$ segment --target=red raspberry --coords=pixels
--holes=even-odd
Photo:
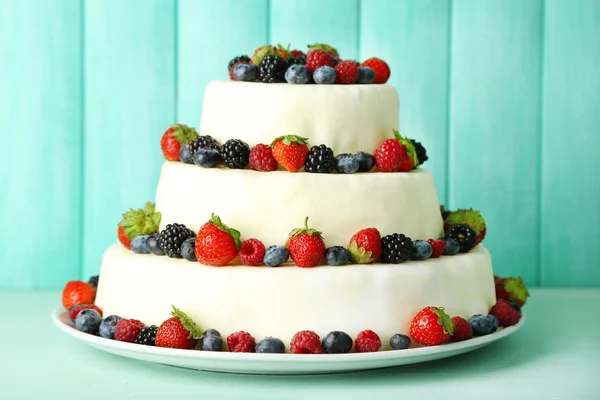
[[[490,313],[498,318],[499,324],[501,326],[507,327],[510,326],[515,325],[519,322],[521,318],[521,314],[517,310],[511,306],[509,302],[503,299],[499,299],[495,305],[490,309]]]
[[[244,241],[241,245],[239,253],[239,258],[242,264],[250,266],[256,266],[260,264],[263,260],[266,251],[263,243],[257,239],[249,239]]]
[[[277,162],[273,156],[272,149],[268,146],[264,144],[258,144],[252,148],[249,155],[249,167],[254,170],[259,171],[265,172],[274,171],[277,169]]]
[[[464,318],[456,316],[451,319],[454,326],[453,334],[449,341],[454,342],[458,342],[473,338],[473,331],[471,325]]]
[[[375,78],[373,82],[375,84],[386,83],[390,76],[390,69],[387,63],[379,58],[373,57],[363,62],[360,66],[365,66],[369,67],[373,69],[375,73]]]
[[[90,304],[84,304],[80,303],[73,306],[69,309],[69,314],[72,321],[76,321],[75,320],[80,311],[84,310],[85,309],[93,309],[97,311],[100,315],[102,318],[102,310],[98,307],[96,305]]]
[[[376,150],[374,155],[377,167],[382,172],[409,172],[412,168],[412,162],[408,156],[406,149],[397,139],[386,139]],[[407,167],[404,160],[409,160],[410,164],[410,168]]]
[[[239,331],[229,335],[227,338],[227,344],[230,352],[235,352],[254,353],[256,344],[255,339],[248,333],[244,331]]]
[[[290,349],[291,353],[298,354],[323,354],[324,352],[319,335],[317,335],[314,331],[308,330],[303,330],[296,333],[292,338],[290,342]]]
[[[356,352],[360,353],[367,352],[377,352],[381,347],[381,341],[379,337],[376,333],[371,330],[364,330],[358,334],[355,343],[355,348]]]
[[[312,73],[318,68],[323,66],[327,66],[334,67],[334,60],[331,54],[323,50],[314,49],[307,52],[307,57],[306,66]]]
[[[135,339],[145,325],[141,321],[133,319],[120,319],[115,328],[114,339],[120,341],[126,342],[133,343]]]
[[[336,74],[336,83],[341,84],[353,84],[357,81],[359,74],[358,69],[358,65],[354,61],[348,60],[339,63],[334,67]]]
[[[438,240],[428,239],[427,242],[431,245],[433,250],[432,254],[430,258],[439,258],[442,254],[445,246],[445,242],[442,240]]]
[[[295,57],[304,56],[305,54],[300,50],[291,50],[291,53],[293,57]]]

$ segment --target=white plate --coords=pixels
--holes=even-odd
[[[54,323],[60,330],[87,344],[103,351],[130,358],[151,362],[192,369],[247,374],[319,374],[374,369],[431,361],[461,354],[480,348],[514,333],[523,325],[525,317],[515,326],[499,330],[492,334],[460,342],[430,347],[411,348],[406,350],[365,353],[307,355],[283,354],[264,354],[196,351],[153,347],[111,340],[78,331],[72,323],[66,310],[60,305],[53,311],[51,316]]]

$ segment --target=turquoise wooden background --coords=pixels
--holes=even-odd
[[[597,156],[600,146],[600,1],[594,0],[361,0],[0,0],[0,125],[3,146],[0,179],[0,288],[59,288],[67,280],[97,273],[103,250],[114,241],[120,213],[153,198],[162,159],[158,141],[166,126],[175,121],[198,126],[205,86],[210,80],[227,78],[225,66],[229,59],[269,42],[291,43],[296,48],[318,40],[335,44],[346,58],[363,59],[376,55],[388,60],[393,70],[391,80],[401,94],[401,131],[424,142],[431,157],[426,166],[434,172],[441,201],[453,207],[471,206],[482,210],[490,226],[486,245],[492,250],[498,274],[522,274],[532,286],[600,286],[600,191]]]

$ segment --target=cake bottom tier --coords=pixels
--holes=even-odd
[[[323,266],[307,269],[289,265],[276,268],[239,266],[221,267],[210,267],[181,259],[135,254],[117,244],[110,247],[104,255],[96,301],[106,316],[114,314],[127,318],[139,319],[145,323],[159,325],[168,318],[172,305],[186,312],[202,329],[215,328],[225,337],[235,331],[243,330],[252,334],[258,341],[267,336],[277,337],[283,340],[288,350],[291,337],[298,331],[307,329],[316,331],[321,337],[334,330],[344,331],[354,338],[361,330],[370,329],[379,334],[383,344],[382,349],[389,349],[389,338],[396,333],[408,334],[411,320],[419,310],[428,305],[444,307],[449,315],[467,318],[475,314],[486,314],[495,301],[492,264],[489,252],[481,245],[466,254],[396,264],[350,265],[342,267]]]

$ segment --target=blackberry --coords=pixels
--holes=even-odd
[[[459,243],[459,252],[464,253],[468,252],[474,247],[476,242],[477,236],[476,232],[469,226],[465,224],[457,224],[449,227],[446,233],[446,237],[456,239]]]
[[[403,234],[394,233],[390,235],[385,236],[381,239],[382,249],[381,261],[385,263],[390,263],[397,264],[409,259],[412,251],[413,244],[411,239]]]
[[[89,281],[87,282],[95,288],[97,288],[99,280],[99,275],[95,275],[95,276],[90,277]]]
[[[300,55],[302,56],[295,57],[291,57],[288,61],[289,65],[306,65],[306,55]]]
[[[224,161],[230,169],[243,169],[248,165],[249,161],[250,149],[248,145],[241,140],[237,139],[230,139],[222,146],[221,151],[221,155]]]
[[[260,64],[260,75],[263,82],[268,83],[281,83],[285,82],[285,73],[288,67],[287,61],[281,57],[276,55],[268,55],[263,58]]]
[[[159,244],[168,256],[172,258],[181,258],[180,249],[183,242],[187,239],[195,236],[194,232],[187,228],[185,225],[175,223],[173,224],[169,224],[160,232],[159,239]]]
[[[238,56],[229,61],[228,66],[228,71],[237,63],[239,62],[248,63],[250,62],[250,58],[246,55],[240,55],[242,56]]]
[[[426,161],[428,160],[428,156],[427,156],[425,147],[419,142],[412,139],[411,140],[411,141],[415,149],[419,163],[419,165],[421,165]]]
[[[156,346],[156,335],[158,327],[154,325],[149,326],[145,326],[140,332],[136,338],[135,337],[134,343],[143,345],[152,346]]]
[[[220,145],[212,136],[208,135],[203,135],[205,136],[200,136],[193,140],[189,145],[189,150],[192,158],[199,148],[208,148],[218,150],[220,151]]]
[[[329,173],[335,170],[336,162],[332,149],[323,144],[316,146],[312,146],[306,159],[305,164],[305,171],[311,173]]]

